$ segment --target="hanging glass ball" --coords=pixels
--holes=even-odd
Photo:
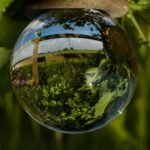
[[[13,51],[11,65],[11,77],[13,89],[22,106],[29,115],[42,125],[50,129],[67,133],[78,133],[90,131],[103,127],[119,115],[125,108],[131,99],[135,89],[136,84],[136,80],[135,76],[136,72],[136,58],[124,31],[116,25],[109,15],[102,11],[90,9],[53,9],[34,20],[27,26],[20,36]]]

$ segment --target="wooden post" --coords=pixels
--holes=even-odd
[[[33,77],[32,75],[33,83],[38,84],[39,80],[38,69],[38,53],[39,45],[40,37],[36,34],[35,33],[35,38],[34,42],[35,44],[33,49],[32,64],[32,71]]]

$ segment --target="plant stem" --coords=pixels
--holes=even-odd
[[[147,39],[144,34],[140,26],[135,18],[132,14],[128,14],[129,19],[130,18],[137,30],[143,40],[143,41],[147,41]]]
[[[63,146],[63,134],[58,132],[56,132],[54,133],[56,144],[56,149],[59,150],[63,150],[64,149]]]

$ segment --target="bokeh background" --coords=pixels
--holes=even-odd
[[[9,72],[10,57],[12,52],[13,47],[17,38],[26,25],[29,23],[34,16],[26,11],[25,7],[28,3],[24,0],[0,0],[0,150],[100,150],[150,150],[150,0],[130,0],[130,8],[128,14],[116,20],[127,32],[131,40],[138,59],[138,74],[137,76],[138,82],[136,91],[132,100],[121,116],[105,127],[90,133],[74,135],[70,135],[53,132],[39,125],[26,114],[21,107],[12,91]]]

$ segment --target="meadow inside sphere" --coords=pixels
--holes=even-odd
[[[124,109],[132,98],[136,84],[136,80],[135,76],[136,72],[136,58],[134,53],[123,30],[115,24],[109,15],[102,11],[90,9],[53,9],[34,20],[27,26],[20,36],[13,51],[11,65],[11,77],[13,89],[22,106],[29,115],[45,127],[58,131],[68,133],[78,133],[91,131],[104,126],[119,115]]]

